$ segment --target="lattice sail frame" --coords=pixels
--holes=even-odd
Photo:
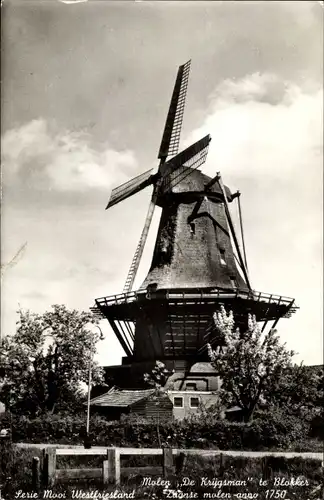
[[[170,104],[165,126],[159,151],[158,158],[163,161],[169,156],[177,154],[179,147],[180,137],[183,118],[190,70],[191,60],[179,67],[177,76]]]
[[[153,173],[153,169],[151,169],[137,176],[117,187],[112,190],[109,202],[106,208],[107,209],[116,204],[122,201],[135,194],[146,187],[153,183],[154,179]]]

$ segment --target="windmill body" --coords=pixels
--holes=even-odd
[[[229,188],[224,186],[219,172],[213,179],[199,170],[207,158],[210,135],[203,138],[177,155],[190,67],[189,62],[179,68],[158,156],[160,163],[156,174],[151,170],[114,189],[107,207],[107,209],[149,186],[153,187],[152,194],[143,230],[122,293],[118,295],[96,299],[95,311],[102,317],[107,318],[126,354],[120,367],[112,367],[108,372],[117,384],[124,387],[140,387],[143,383],[143,373],[151,369],[157,360],[164,361],[169,368],[187,371],[196,363],[207,361],[207,344],[222,345],[223,341],[214,327],[213,314],[222,305],[233,311],[237,326],[244,327],[249,313],[255,314],[258,321],[263,322],[263,329],[272,320],[274,326],[281,317],[288,317],[295,309],[294,300],[277,295],[263,293],[252,290],[247,272],[246,259],[241,250],[231,216],[229,206],[236,198],[239,202],[239,193],[232,194]],[[162,207],[162,211],[150,270],[138,291],[132,289],[156,205]]]
[[[213,186],[207,193],[205,187],[211,179],[197,170],[193,170],[186,178],[165,194],[157,201],[162,208],[162,212],[150,271],[141,288],[154,287],[158,289],[218,288],[233,289],[234,285],[243,289],[248,289],[237,268],[230,238],[230,232],[227,221],[221,192],[218,186]],[[228,200],[232,201],[230,189],[226,188]]]

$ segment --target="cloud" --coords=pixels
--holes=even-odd
[[[307,168],[308,172],[321,167],[323,117],[320,111],[323,107],[323,90],[306,83],[303,89],[290,82],[284,81],[271,74],[261,74],[256,73],[239,80],[225,80],[214,91],[210,100],[210,110],[202,125],[191,134],[188,142],[195,140],[207,133],[211,134],[212,140],[205,170],[208,174],[215,175],[215,170],[221,170],[225,176],[252,176],[256,174],[274,178],[301,172],[301,168]]]
[[[257,102],[267,102],[271,104],[277,104],[285,99],[288,85],[285,81],[278,79],[274,74],[265,74],[255,73],[238,80],[225,80],[220,84],[212,95],[214,99],[224,103],[229,102],[236,102],[241,103],[254,101]]]
[[[130,151],[116,151],[105,145],[92,147],[89,136],[82,132],[58,131],[43,119],[37,119],[5,133],[2,140],[2,154],[3,178],[5,185],[21,184],[30,189],[47,189],[59,191],[82,191],[86,189],[106,189],[127,179],[136,170],[137,164],[134,154]]]

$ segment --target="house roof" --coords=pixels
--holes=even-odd
[[[121,390],[113,387],[106,393],[91,400],[89,404],[93,406],[110,407],[122,407],[126,408],[139,401],[147,398],[155,392],[155,389],[139,390]]]
[[[190,373],[217,373],[215,368],[214,368],[210,362],[196,362],[190,369]]]

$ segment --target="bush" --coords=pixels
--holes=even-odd
[[[318,439],[324,440],[324,410],[319,414],[314,416],[311,422],[310,431],[310,435],[313,437],[320,438]]]
[[[161,422],[158,426],[155,420],[139,418],[133,415],[125,417],[120,421],[107,421],[104,417],[93,415],[90,420],[90,428],[94,445],[127,447],[157,447],[161,445],[182,448],[213,448],[238,450],[243,449],[261,450],[266,449],[288,449],[296,446],[303,436],[307,436],[309,429],[309,425],[295,417],[278,410],[257,413],[255,420],[248,424],[232,422],[208,415],[205,419],[202,415],[182,421],[169,421]],[[83,444],[85,425],[85,415],[81,414],[73,416],[47,414],[32,420],[27,417],[12,417],[12,438],[14,442],[47,443],[76,444]]]
[[[309,422],[288,413],[283,409],[277,408],[273,408],[266,411],[257,413],[255,420],[251,423],[252,433],[247,440],[251,440],[251,446],[257,448],[259,444],[263,448],[272,448],[287,449],[293,447],[297,443],[305,436],[309,434],[310,427]]]

